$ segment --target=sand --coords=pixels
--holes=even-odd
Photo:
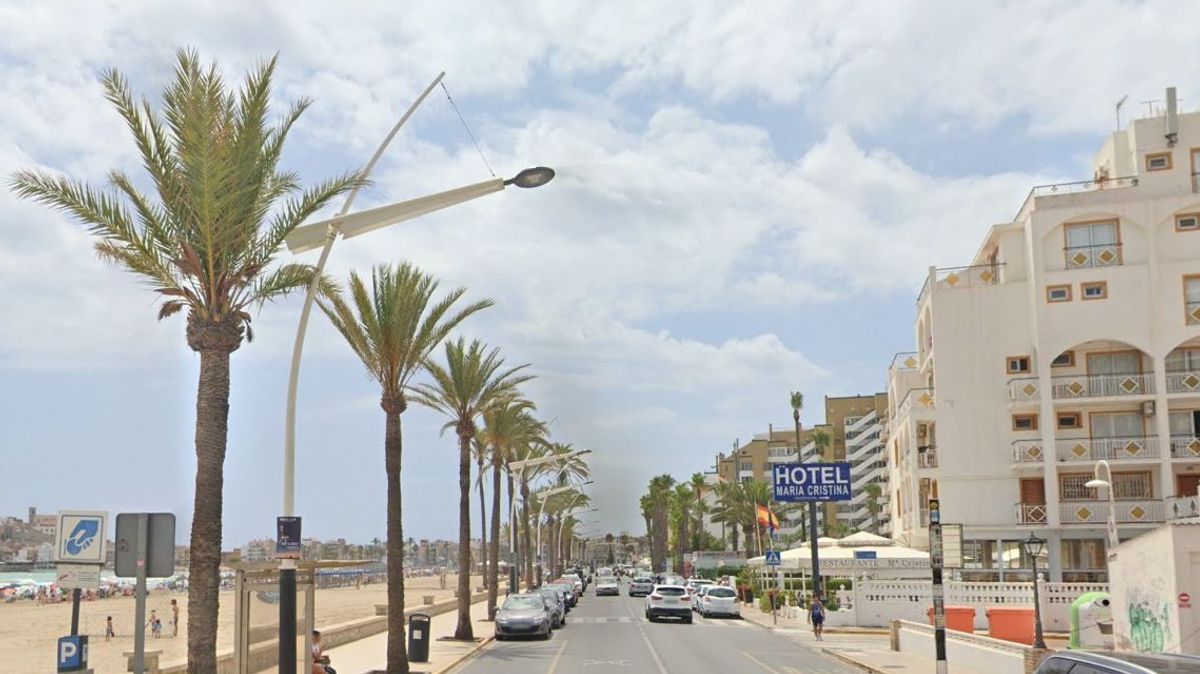
[[[54,672],[57,639],[70,632],[71,604],[38,605],[36,601],[21,600],[13,603],[0,603],[0,670],[7,674],[45,674]],[[81,603],[79,632],[89,635],[89,665],[97,672],[107,674],[127,671],[123,651],[132,651],[135,604],[132,597],[117,597]],[[147,600],[147,614],[154,608],[163,622],[163,638],[154,639],[147,628],[147,651],[161,649],[163,666],[186,662],[187,593],[152,589]],[[317,628],[375,615],[374,605],[386,603],[386,585],[380,584],[316,590]],[[449,574],[446,589],[441,591],[438,577],[409,578],[406,584],[406,600],[410,607],[421,605],[422,595],[435,595],[437,601],[452,597],[457,577]],[[225,590],[221,593],[218,639],[218,653],[233,649],[234,592]],[[251,624],[269,624],[277,621],[279,607],[254,600],[251,611]],[[171,637],[170,599],[176,599],[180,606],[181,623],[178,637]],[[104,639],[104,624],[107,615],[113,616],[117,637],[108,643]],[[477,575],[472,580],[472,590],[483,583]]]

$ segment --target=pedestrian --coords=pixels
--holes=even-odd
[[[321,633],[315,629],[312,633],[312,663],[313,665],[312,674],[336,674],[336,670],[330,666],[331,659],[324,651],[321,641]]]
[[[826,614],[822,599],[820,595],[814,595],[807,613],[809,621],[812,625],[814,634],[817,640],[823,640],[823,624],[825,620]]]
[[[171,599],[172,621],[172,628],[173,630],[172,637],[178,637],[179,629],[179,607],[176,599]]]
[[[153,638],[157,639],[161,638],[162,628],[162,621],[157,615],[156,610],[151,610],[151,612],[148,623],[152,632]]]
[[[105,637],[105,641],[109,641],[116,637],[114,627],[112,615],[108,615],[106,619]]]

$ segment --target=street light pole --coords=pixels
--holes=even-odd
[[[1026,552],[1031,558],[1033,578],[1033,600],[1035,605],[1034,624],[1034,641],[1032,645],[1034,649],[1046,650],[1046,645],[1044,639],[1040,601],[1039,584],[1037,574],[1037,562],[1045,547],[1046,541],[1032,533],[1023,543]]]
[[[1094,467],[1094,478],[1086,483],[1084,487],[1093,488],[1106,488],[1109,502],[1107,520],[1108,554],[1112,554],[1119,543],[1118,531],[1116,526],[1115,513],[1116,508],[1112,474],[1111,468],[1107,460],[1102,459],[1097,461]],[[1101,479],[1101,471],[1103,467],[1106,479]]]
[[[561,493],[594,483],[589,480],[582,483],[574,484],[548,489],[540,492],[541,497],[539,507],[539,512],[537,520],[536,557],[537,562],[540,568],[542,556],[541,533],[542,518],[544,514],[545,505],[548,497],[558,493]],[[565,467],[564,466],[559,471],[560,476]]]

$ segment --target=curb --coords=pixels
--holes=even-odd
[[[433,670],[432,674],[443,674],[453,669],[475,655],[483,648],[494,640],[494,636],[489,637],[484,637],[474,648],[458,657],[447,665],[437,670]]]
[[[824,654],[834,658],[847,665],[871,674],[888,674],[885,670],[879,669],[858,661],[838,651],[825,648],[819,650]]]

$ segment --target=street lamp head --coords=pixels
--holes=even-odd
[[[1023,545],[1027,554],[1035,560],[1041,556],[1045,548],[1046,540],[1038,537],[1031,532],[1028,538],[1023,541]]]
[[[504,185],[513,185],[523,188],[533,188],[542,186],[551,181],[555,175],[555,171],[551,168],[540,166],[522,170],[517,175],[510,179],[504,181]]]
[[[1097,478],[1087,481],[1084,486],[1087,488],[1107,488],[1111,486],[1110,482]]]

